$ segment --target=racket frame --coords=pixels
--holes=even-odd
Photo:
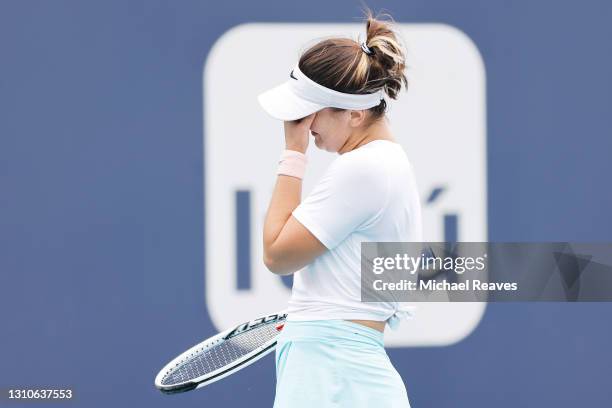
[[[257,318],[242,323],[208,338],[190,348],[173,359],[162,368],[155,378],[155,387],[164,393],[169,394],[184,392],[203,387],[224,378],[264,357],[276,349],[277,336],[269,340],[245,355],[229,364],[200,377],[177,384],[169,385],[163,385],[162,380],[181,363],[190,357],[197,351],[205,348],[207,344],[212,344],[238,330],[243,326],[248,325],[246,329],[253,329],[258,326],[253,325],[261,319],[263,323],[268,319],[274,318],[270,324],[284,324],[287,316],[286,311],[260,316]]]

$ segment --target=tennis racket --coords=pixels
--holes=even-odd
[[[155,386],[164,393],[176,393],[188,391],[205,386],[234,373],[260,359],[274,350],[276,346],[277,338],[283,328],[287,315],[284,311],[276,314],[261,316],[251,321],[245,322],[209,338],[189,349],[172,360],[159,372],[155,379]]]

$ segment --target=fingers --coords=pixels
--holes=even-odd
[[[316,115],[316,111],[315,113],[313,113],[309,115],[304,118],[303,118],[306,122],[311,123],[314,119]]]
[[[307,116],[293,121],[294,122],[299,124],[300,123],[304,122],[311,123],[316,115],[316,112]]]

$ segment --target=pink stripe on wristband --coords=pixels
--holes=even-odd
[[[285,175],[303,179],[307,162],[307,158],[305,154],[297,151],[289,150],[284,150],[280,157],[277,172],[278,175]]]

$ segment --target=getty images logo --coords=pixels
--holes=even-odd
[[[313,39],[340,32],[357,35],[362,28],[360,24],[289,24],[257,23],[235,26],[216,41],[206,61],[203,79],[204,111],[205,273],[205,295],[207,310],[214,324],[221,330],[259,315],[272,314],[284,309],[290,296],[291,278],[281,278],[268,271],[263,263],[262,242],[263,221],[276,178],[276,168],[283,145],[282,123],[268,117],[257,104],[257,95],[287,78],[287,70],[295,64],[296,51]],[[414,168],[423,206],[424,241],[486,241],[486,191],[485,74],[481,57],[472,41],[460,31],[446,25],[432,24],[399,24],[400,35],[409,40],[407,59],[413,62],[407,73],[410,85],[409,91],[390,104],[388,114],[395,137],[404,148]],[[484,311],[484,303],[418,303],[415,319],[402,323],[399,330],[386,332],[385,343],[389,347],[448,345],[461,340],[476,327]],[[309,146],[309,167],[303,183],[303,195],[307,195],[336,155]],[[259,80],[235,82],[235,78],[243,74],[240,56],[257,46],[263,61],[275,61],[275,65],[254,63],[250,66],[249,75]],[[267,49],[258,45],[271,43],[276,45]],[[242,95],[239,99],[227,95]]]

